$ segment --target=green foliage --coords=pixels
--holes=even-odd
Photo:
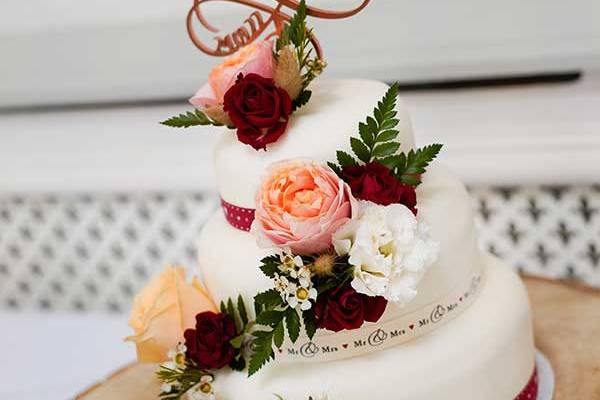
[[[279,37],[276,42],[276,51],[278,51],[282,48],[290,44],[294,45],[296,47],[301,47],[305,45],[309,31],[306,25],[306,5],[305,0],[301,0],[295,13],[292,17],[289,22],[285,24]]]
[[[273,342],[275,331],[273,330],[268,330],[264,331],[257,331],[253,333],[254,337],[252,348],[253,350],[253,354],[248,364],[248,376],[251,376],[263,367],[266,363],[275,358],[275,355],[273,349]]]
[[[270,289],[270,290],[263,292],[257,294],[254,298],[254,302],[259,305],[263,308],[271,308],[279,305],[283,305],[283,300],[279,292],[275,289]]]
[[[297,98],[293,100],[292,105],[292,111],[294,111],[308,103],[311,97],[312,93],[312,91],[305,89],[303,89],[299,94]]]
[[[343,168],[349,166],[357,165],[359,161],[366,163],[394,154],[399,149],[400,143],[392,141],[397,137],[399,132],[395,129],[399,121],[395,117],[397,113],[395,111],[398,87],[396,83],[391,85],[382,99],[373,110],[373,116],[368,116],[364,122],[358,124],[359,138],[353,137],[349,138],[354,156],[342,151],[337,151],[337,159],[339,167]]]
[[[442,144],[434,144],[410,151],[406,155],[404,153],[384,161],[387,163],[385,165],[392,170],[395,176],[402,182],[408,185],[417,186],[421,183],[421,175],[426,171],[426,167],[430,164],[432,160],[436,158],[442,148]]]
[[[199,383],[202,376],[211,375],[207,371],[196,368],[194,365],[188,363],[184,369],[172,369],[162,366],[161,365],[156,373],[157,378],[163,382],[174,386],[170,392],[160,392],[159,398],[165,400],[179,400],[187,392],[198,383]],[[173,385],[176,381],[180,385]]]
[[[289,308],[286,310],[285,317],[286,325],[288,333],[290,340],[294,343],[296,342],[299,336],[300,332],[300,321],[298,312],[295,309]]]
[[[261,264],[259,267],[263,273],[265,275],[269,278],[273,279],[276,274],[280,272],[279,266],[281,265],[281,261],[279,255],[273,255],[265,257],[261,260]]]
[[[305,331],[308,337],[312,340],[316,332],[317,327],[316,325],[316,321],[314,312],[311,308],[311,310],[307,310],[303,312],[302,317],[303,315],[303,320]]]
[[[336,153],[337,163],[327,163],[337,174],[341,176],[343,168],[376,161],[389,168],[402,183],[413,186],[418,186],[421,182],[420,176],[429,164],[438,154],[443,145],[435,144],[418,149],[409,151],[408,154],[397,154],[401,145],[396,139],[399,133],[396,128],[399,122],[397,118],[396,106],[398,85],[394,83],[387,91],[383,98],[379,101],[373,111],[373,115],[366,118],[364,122],[359,122],[359,138],[351,136],[350,141],[353,156],[341,150]]]
[[[187,128],[193,126],[212,125],[217,126],[221,126],[223,125],[211,119],[207,116],[201,111],[196,109],[196,110],[186,112],[170,118],[159,123],[170,127],[183,128]]]

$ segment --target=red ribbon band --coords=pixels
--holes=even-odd
[[[234,227],[243,231],[249,231],[255,216],[255,210],[250,208],[239,207],[227,202],[223,199],[221,199],[221,205],[226,219],[230,225]]]

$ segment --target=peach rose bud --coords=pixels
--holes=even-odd
[[[332,234],[358,211],[356,202],[348,185],[337,176],[331,168],[306,159],[296,159],[277,163],[270,167],[267,178],[263,182],[257,194],[255,218],[251,230],[257,238],[257,242],[260,247],[270,247],[289,248],[296,254],[309,254],[324,251],[332,246]]]
[[[238,75],[241,73],[244,75],[251,73],[255,73],[266,78],[273,78],[275,73],[275,61],[273,55],[273,41],[259,41],[248,44],[237,51],[237,52],[226,58],[223,63],[213,68],[210,73],[208,83],[201,87],[195,95],[189,100],[192,105],[198,108],[203,108],[216,105],[222,103],[224,95],[230,87],[234,85]]]
[[[167,267],[164,272],[155,278],[135,297],[129,323],[135,334],[125,339],[136,343],[138,360],[142,362],[160,363],[166,361],[168,351],[184,340],[182,335],[186,329],[195,327],[195,316],[204,311],[217,311],[216,306],[199,281],[194,277],[191,283],[186,282],[186,272],[184,267]]]

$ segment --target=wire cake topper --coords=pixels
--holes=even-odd
[[[265,36],[268,38],[280,34],[285,23],[290,20],[291,16],[282,10],[283,6],[297,11],[300,2],[296,0],[277,0],[277,5],[272,7],[253,0],[195,0],[187,16],[187,29],[190,37],[195,46],[206,54],[214,56],[226,56],[234,53],[240,48],[252,42],[262,35],[270,25],[274,26],[274,31]],[[202,4],[217,1],[233,3],[244,5],[254,10],[240,27],[231,32],[224,35],[219,35],[219,30],[208,22],[201,10]],[[361,4],[354,8],[344,11],[330,10],[309,6],[305,7],[307,15],[317,18],[326,19],[341,19],[350,17],[360,12],[369,4],[370,0],[362,0]],[[215,34],[216,47],[212,47],[203,42],[196,32],[194,21],[198,21],[203,28]],[[318,57],[322,59],[322,50],[318,40],[313,33],[310,39]]]

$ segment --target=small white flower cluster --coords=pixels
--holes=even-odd
[[[274,280],[275,288],[280,294],[282,298],[290,307],[295,308],[299,307],[303,311],[311,309],[312,303],[317,297],[317,291],[313,286],[310,269],[305,265],[302,259],[299,255],[294,256],[291,252],[286,250],[280,256],[281,263],[279,266],[280,273],[275,275]]]
[[[401,306],[413,299],[416,295],[419,282],[429,267],[437,260],[439,244],[430,237],[429,228],[424,222],[418,220],[408,208],[400,204],[384,206],[361,200],[359,218],[351,220],[340,228],[333,236],[333,244],[338,255],[348,255],[350,264],[354,267],[352,285],[357,292],[372,296],[381,296]]]
[[[199,383],[192,388],[187,393],[188,400],[216,400],[214,392],[213,382],[214,380],[213,376],[207,374],[202,376]]]
[[[186,356],[185,356],[187,349],[183,343],[179,343],[167,353],[169,361],[168,361],[160,365],[171,370],[184,370],[186,367]],[[170,393],[173,389],[177,389],[181,384],[178,382],[172,382],[168,383],[164,382],[161,387],[161,391],[164,393]]]

